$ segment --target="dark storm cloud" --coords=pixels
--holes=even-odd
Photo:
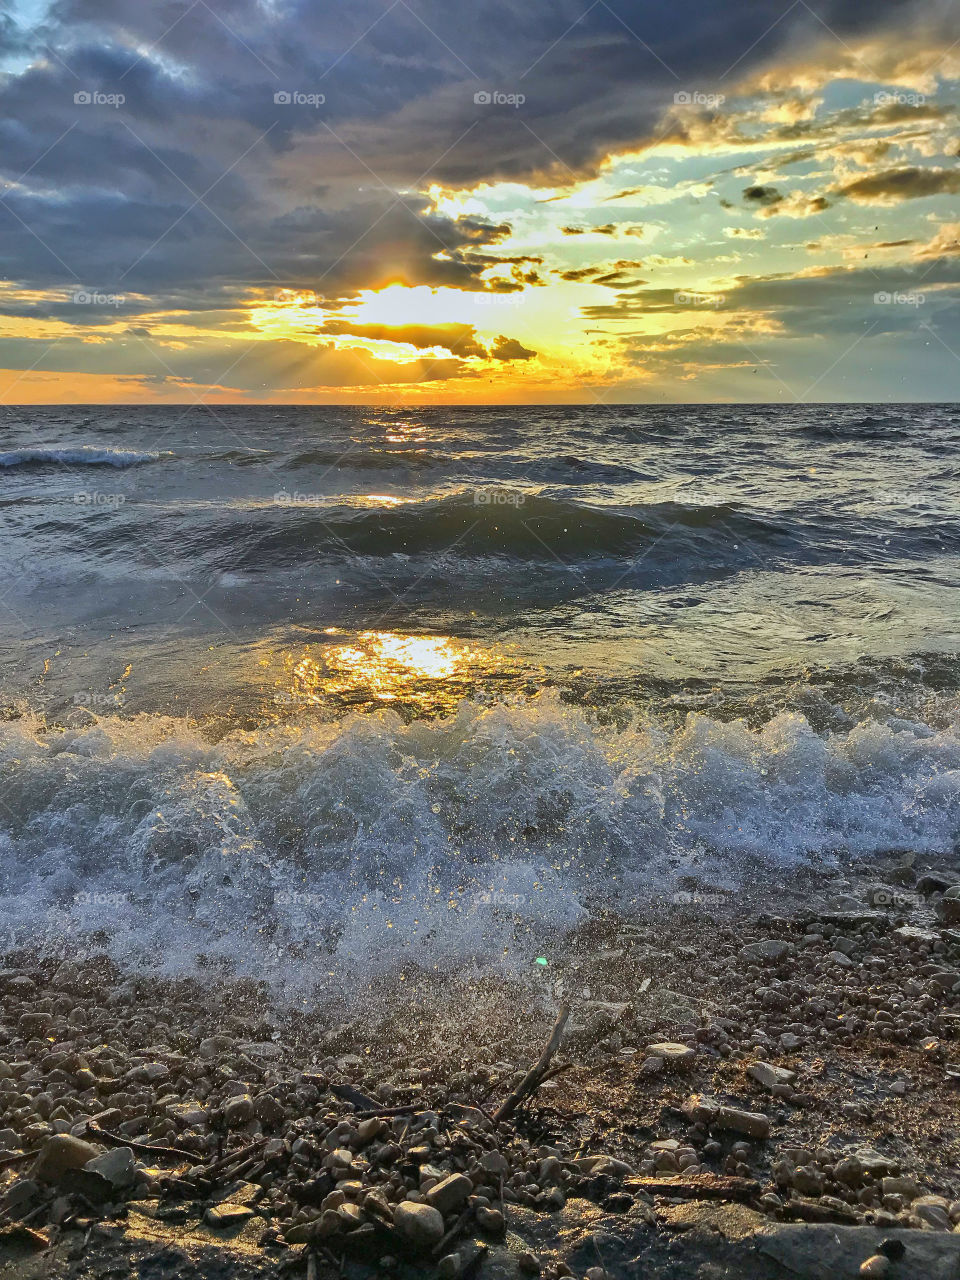
[[[319,5],[313,0],[218,0],[131,4],[129,0],[59,0],[31,42],[34,65],[0,80],[0,269],[6,278],[44,289],[81,283],[156,296],[187,295],[187,307],[222,306],[253,291],[300,284],[332,298],[392,280],[477,290],[481,266],[467,255],[506,234],[499,224],[439,217],[417,193],[431,181],[470,183],[502,177],[567,179],[648,134],[680,89],[713,90],[732,66],[737,76],[824,36],[824,23],[845,40],[903,14],[902,3],[828,0],[815,17],[802,4],[780,15],[764,0],[738,0],[720,7],[694,0],[613,0],[586,8],[581,0],[483,1],[470,7],[439,0],[357,0],[349,5]],[[0,21],[0,41],[17,50],[26,38],[8,18]],[[910,6],[910,21],[933,20],[933,6]],[[523,287],[515,280],[496,284],[498,291]],[[98,93],[123,103],[82,100]]]

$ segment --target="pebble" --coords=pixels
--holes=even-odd
[[[56,1182],[69,1170],[81,1168],[100,1154],[99,1149],[88,1142],[67,1133],[48,1138],[41,1151],[31,1171],[31,1176],[39,1181]]]
[[[674,1042],[661,1042],[647,1046],[646,1054],[651,1057],[661,1059],[663,1064],[667,1066],[678,1066],[687,1067],[693,1064],[696,1057],[696,1051],[688,1045]]]
[[[492,1234],[501,1235],[505,1229],[505,1219],[501,1211],[481,1205],[478,1205],[475,1211],[475,1215],[478,1226],[483,1230]]]
[[[211,1226],[222,1229],[234,1227],[250,1219],[253,1215],[253,1210],[247,1206],[228,1202],[224,1202],[210,1207],[205,1211],[204,1220]]]
[[[427,1251],[437,1244],[444,1234],[444,1220],[442,1214],[436,1209],[426,1204],[412,1202],[405,1200],[396,1209],[394,1216],[394,1224],[399,1233],[416,1249]]]
[[[796,1072],[765,1062],[761,1061],[753,1064],[747,1068],[747,1075],[767,1089],[771,1090],[778,1086],[786,1085],[791,1086],[796,1080],[797,1076]]]
[[[770,1128],[770,1121],[768,1116],[763,1113],[751,1112],[729,1107],[721,1106],[713,1122],[718,1128],[738,1132],[757,1139],[764,1139],[769,1136]]]
[[[116,1189],[127,1188],[133,1184],[136,1176],[136,1163],[133,1151],[128,1146],[112,1149],[94,1157],[82,1167],[107,1179]]]
[[[890,1259],[882,1254],[876,1254],[865,1260],[861,1265],[859,1271],[861,1276],[872,1277],[884,1277],[888,1274],[890,1267]]]
[[[470,1178],[460,1173],[454,1173],[440,1180],[426,1192],[426,1202],[441,1213],[446,1214],[462,1206],[475,1189]]]

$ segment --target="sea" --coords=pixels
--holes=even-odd
[[[960,405],[699,405],[527,407],[307,407],[199,405],[5,408],[0,439],[0,942],[72,954],[89,947],[168,973],[211,962],[257,976],[392,973],[487,966],[522,971],[591,917],[642,915],[670,902],[732,902],[879,857],[953,857],[960,832]]]

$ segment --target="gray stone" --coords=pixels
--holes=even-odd
[[[96,1156],[84,1165],[84,1169],[94,1172],[105,1178],[115,1187],[119,1189],[131,1186],[136,1176],[136,1163],[133,1151],[128,1147],[118,1147]]]
[[[767,964],[776,963],[795,950],[794,945],[784,940],[774,939],[764,939],[747,945],[740,949],[739,955],[748,962],[754,964]]]
[[[241,1095],[231,1098],[225,1102],[223,1108],[223,1116],[228,1127],[236,1127],[244,1124],[253,1118],[254,1114],[253,1100],[247,1095]]]
[[[396,1207],[394,1218],[394,1225],[401,1236],[414,1248],[421,1251],[427,1251],[437,1244],[444,1234],[444,1220],[442,1214],[435,1208],[427,1204],[404,1201]]]
[[[761,1061],[753,1064],[747,1068],[747,1075],[765,1088],[772,1090],[776,1085],[793,1085],[797,1078],[796,1073],[785,1068]]]
[[[426,1194],[426,1202],[432,1207],[445,1214],[463,1205],[474,1190],[472,1181],[465,1175],[461,1173],[454,1173],[436,1183]]]
[[[742,1133],[750,1137],[758,1139],[764,1139],[769,1135],[770,1127],[769,1117],[763,1113],[752,1112],[728,1107],[721,1106],[714,1122],[717,1128]]]

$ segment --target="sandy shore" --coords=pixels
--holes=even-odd
[[[603,919],[560,941],[533,984],[474,976],[415,975],[317,1006],[305,996],[290,1004],[261,984],[216,976],[174,980],[123,972],[104,955],[66,962],[20,952],[3,958],[0,1039],[0,1257],[19,1275],[103,1276],[116,1269],[148,1277],[306,1274],[589,1277],[858,1275],[954,1277],[960,1272],[960,894],[960,869],[933,872],[892,861],[784,900],[780,914],[741,909],[699,885],[652,920]],[[509,1119],[496,1123],[495,1111],[542,1051],[561,1001],[572,1009],[551,1069],[563,1068]]]

